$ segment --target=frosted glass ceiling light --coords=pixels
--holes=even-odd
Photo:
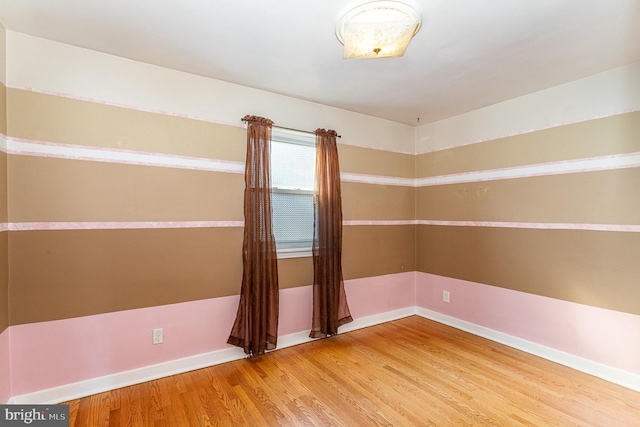
[[[343,58],[371,58],[394,57],[403,55],[411,39],[419,30],[421,23],[420,15],[411,7],[403,3],[392,1],[374,1],[354,8],[345,14],[336,24],[336,37],[344,45]]]

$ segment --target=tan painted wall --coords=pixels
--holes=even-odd
[[[639,148],[638,108],[601,102],[610,92],[602,84],[627,80],[634,67],[580,85],[572,84],[570,93],[586,94],[594,81],[602,83],[583,104],[594,107],[574,123],[558,126],[568,109],[540,121],[539,104],[554,105],[557,90],[533,97],[531,111],[498,106],[416,130],[354,114],[132,62],[11,33],[8,53],[15,81],[6,92],[9,137],[96,149],[116,149],[164,155],[242,162],[245,154],[245,132],[236,122],[246,112],[294,121],[279,124],[298,128],[333,127],[343,135],[339,149],[342,172],[378,177],[422,178],[636,152]],[[637,290],[638,233],[550,229],[547,223],[634,225],[639,221],[638,167],[419,187],[343,181],[344,220],[382,223],[344,226],[344,279],[351,279],[418,270],[633,313],[640,313]],[[12,231],[1,234],[10,241],[11,300],[9,324],[19,324],[238,294],[241,280],[241,227],[172,228],[149,229]],[[242,221],[242,174],[86,160],[12,154],[6,157],[8,184],[8,221],[17,224],[76,222]],[[310,285],[312,266],[309,258],[278,260],[282,288]],[[391,225],[385,221],[529,222],[543,225],[539,229],[444,225]],[[145,75],[152,75],[166,90],[159,95]],[[46,73],[33,66],[39,61],[49,66]],[[516,99],[511,105],[526,106],[529,101]],[[633,78],[629,98],[637,98]],[[69,97],[39,93],[60,91]],[[605,103],[609,115],[597,110]],[[415,142],[421,155],[411,154]],[[112,105],[87,100],[109,101]]]
[[[0,83],[0,131],[3,135],[7,135],[7,89],[4,84]]]
[[[8,272],[8,233],[0,233],[0,334],[10,325],[9,312],[9,295]]]
[[[6,223],[8,219],[7,198],[7,155],[4,151],[0,151],[0,223]],[[6,87],[0,82],[0,138],[4,139],[7,134],[7,113],[6,106],[7,104]]]
[[[639,315],[640,288],[637,281],[640,276],[640,233],[599,232],[578,230],[549,230],[479,227],[418,226],[418,270],[431,273],[515,290]]]
[[[198,229],[21,231],[12,233],[11,262],[12,279],[11,324],[17,324],[238,294],[240,279],[241,228]],[[638,273],[632,260],[639,247],[635,234],[612,232],[498,229],[489,227],[424,226],[398,225],[357,225],[345,227],[344,270],[347,279],[410,271],[414,269],[622,311],[638,312],[634,278]],[[8,175],[11,187],[9,196],[11,222],[242,221],[242,174],[17,155],[11,155]],[[640,169],[630,168],[418,187],[343,182],[343,210],[346,221],[432,220],[449,221],[614,224],[640,224],[640,198],[634,184],[640,181]],[[234,127],[10,89],[9,94],[11,136],[56,142],[119,149],[117,141],[127,139],[130,149],[240,161],[240,147],[244,147],[244,131]],[[486,170],[593,156],[628,153],[640,150],[636,112],[416,156],[340,144],[342,172],[372,175],[421,178],[443,174]],[[310,285],[312,268],[309,258],[279,261],[282,288]],[[90,127],[75,126],[77,115]],[[93,127],[102,130],[100,136],[88,131]],[[616,283],[613,292],[602,283]]]
[[[9,136],[30,143],[64,148],[71,158],[31,153],[8,155],[9,198],[9,222],[16,224],[41,224],[39,229],[4,232],[11,239],[10,260],[11,279],[10,324],[15,325],[239,294],[242,275],[241,261],[242,227],[165,228],[161,225],[146,229],[75,229],[72,224],[95,223],[231,222],[243,221],[244,175],[237,173],[103,161],[88,158],[79,150],[121,150],[158,155],[244,163],[247,133],[242,127],[165,112],[154,112],[86,100],[79,97],[53,95],[14,86],[7,91]],[[344,227],[344,279],[359,278],[415,270],[415,225],[356,225]],[[345,220],[413,220],[415,216],[415,188],[343,181],[343,209]],[[415,155],[364,147],[339,142],[341,172],[371,176],[415,178]],[[311,258],[279,259],[280,288],[311,285],[313,268]],[[361,140],[352,126],[338,131],[354,140]],[[385,121],[379,121],[382,134],[390,135]],[[45,230],[47,225],[66,224],[59,230]],[[404,131],[398,134],[399,140],[406,138]],[[327,124],[319,118],[316,127]],[[191,102],[210,102],[199,98]]]
[[[12,136],[33,140],[96,147],[112,148],[225,160],[244,161],[246,147],[245,132],[242,128],[186,118],[148,112],[91,102],[17,89],[9,89],[9,104]]]
[[[212,221],[223,220],[232,221],[243,220],[244,175],[238,174],[88,161],[29,156],[11,156],[9,174],[12,190],[9,197],[11,222],[59,222],[76,221],[80,222],[135,221]]]
[[[423,187],[417,190],[417,210],[419,219],[429,219],[459,221],[487,221],[543,223],[596,224],[640,224],[640,193],[637,188],[640,181],[640,168],[629,168],[553,175]]]
[[[9,307],[8,303],[9,293],[8,262],[8,238],[7,233],[0,233],[0,334],[9,326]],[[6,81],[6,30],[0,23],[0,139],[7,135],[7,89],[5,85]],[[6,223],[8,220],[7,197],[7,156],[5,152],[0,152],[0,223]]]
[[[548,162],[553,162],[606,155],[628,153],[638,150],[638,137],[640,133],[640,111],[598,119],[590,120],[565,126],[558,126],[534,132],[529,132],[519,135],[427,153],[417,156],[417,177],[423,177],[511,167]]]
[[[426,184],[417,188],[417,269],[421,271],[634,314],[640,314],[639,260],[640,252],[640,202],[638,156],[640,152],[640,64],[634,64],[604,76],[597,76],[430,125],[418,130],[419,153],[416,158],[417,178]],[[444,177],[459,179],[457,183],[437,182]],[[623,159],[633,159],[627,167],[616,166]],[[584,169],[574,168],[575,164],[585,165]],[[499,137],[509,131],[513,136]]]

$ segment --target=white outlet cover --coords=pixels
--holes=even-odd
[[[163,328],[156,328],[158,329],[153,329],[153,344],[161,344],[163,341]]]

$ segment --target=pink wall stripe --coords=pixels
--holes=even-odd
[[[384,185],[405,186],[414,187],[416,180],[413,178],[393,177],[389,176],[371,175],[341,172],[340,177],[341,181],[362,183]]]
[[[364,317],[415,306],[415,272],[407,272],[402,273],[348,280],[345,281],[345,291],[347,295],[348,303],[353,318],[358,319]]]
[[[0,335],[0,377],[8,373],[8,363],[3,363],[3,348],[11,353],[11,394],[15,396],[226,348],[226,340],[235,316],[239,297],[233,296],[40,323],[12,326]],[[434,311],[632,373],[640,373],[640,316],[592,307],[461,280],[414,272],[345,281],[345,286],[352,314],[356,320],[368,316],[416,306]],[[306,286],[280,290],[281,309],[279,334],[286,335],[309,331],[310,326],[312,287]],[[151,342],[152,328],[164,328],[165,343],[153,346]],[[442,302],[442,290],[450,291],[450,304]],[[0,381],[0,394],[4,391]]]
[[[344,145],[357,147],[386,152],[396,153],[400,154],[415,155],[415,153],[411,151],[405,151],[394,149],[376,147],[364,144],[357,144],[346,141],[340,139],[337,141],[338,145]]]
[[[234,296],[116,312],[48,322],[11,326],[12,384],[12,395],[18,395],[103,376],[228,347],[226,341],[236,313],[239,296]],[[164,344],[152,345],[152,328],[164,328]]]
[[[640,225],[599,224],[558,223],[535,223],[513,222],[472,221],[454,221],[432,220],[417,220],[416,223],[420,225],[453,226],[484,227],[516,228],[535,229],[568,230],[602,231],[619,232],[640,232]]]
[[[67,98],[134,110],[184,118],[237,127],[244,127],[244,123],[221,121],[203,117],[162,110],[148,109],[87,97],[83,97],[60,92],[43,90],[25,86],[3,84],[5,87]],[[383,149],[360,144],[352,144],[341,140],[339,143],[359,147],[403,154],[426,154],[495,140],[539,131],[572,124],[580,123],[593,120],[640,111],[640,109],[631,109],[622,111],[562,122],[540,127],[507,134],[496,137],[475,140],[471,142],[430,150],[421,151],[417,153],[394,150]]]
[[[419,187],[531,177],[640,167],[640,152],[629,153],[511,167],[419,178],[410,178],[341,172],[341,180],[347,182],[355,182],[368,184]],[[6,145],[6,152],[10,154],[127,164],[200,170],[229,173],[244,173],[244,163],[240,162],[157,153],[99,147],[93,147],[37,141],[3,136],[0,140],[0,150]]]
[[[0,335],[0,404],[3,404],[7,402],[11,396],[11,371],[10,348],[10,328],[3,331]]]
[[[162,229],[185,228],[204,228],[227,227],[244,227],[244,221],[176,221],[172,222],[37,222],[11,223],[7,224],[8,231],[25,231],[48,230],[88,230],[111,229]]]
[[[380,225],[384,226],[395,225],[415,225],[417,221],[413,220],[344,220],[343,223],[344,226],[350,226],[373,225]]]
[[[179,117],[201,121],[238,127],[244,127],[244,123],[235,123],[219,121],[208,118],[161,110],[147,109],[130,105],[115,103],[108,101],[88,97],[84,97],[53,91],[43,90],[30,87],[14,85],[4,85],[10,88],[49,95],[89,102],[133,110],[146,112],[165,115]]]
[[[78,160],[116,163],[149,166],[177,168],[232,173],[244,173],[244,163],[240,162],[157,153],[101,147],[95,147],[39,141],[10,137],[4,137],[0,142],[0,149],[10,154]],[[416,181],[412,178],[408,178],[342,173],[340,178],[344,181],[358,182],[387,185],[414,186]]]
[[[233,296],[132,310],[54,321],[11,326],[12,392],[14,396],[98,377],[230,347],[226,342],[237,311],[239,296]],[[411,272],[399,274],[345,281],[345,288],[354,319],[374,314],[383,313],[406,307],[413,307],[415,275]],[[280,306],[279,335],[309,331],[311,326],[312,286],[280,290]],[[152,328],[164,328],[164,344],[152,345]]]
[[[480,139],[465,143],[450,146],[442,148],[424,150],[417,153],[419,155],[437,152],[466,146],[516,136],[531,133],[554,128],[574,124],[620,115],[636,112],[640,110],[640,109],[636,108],[631,109],[589,117],[557,123],[546,126],[505,134],[495,137]]]
[[[58,158],[77,160],[92,161],[149,166],[178,168],[233,173],[244,173],[244,163],[231,161],[183,156],[168,154],[109,148],[84,146],[37,141],[11,137],[7,138],[8,154]]]
[[[640,225],[600,224],[544,223],[507,222],[475,221],[414,220],[413,220],[344,220],[343,226],[380,226],[413,225],[456,226],[475,227],[489,227],[512,228],[563,230],[605,231],[612,232],[640,232]],[[157,229],[190,228],[242,227],[245,221],[192,221],[154,222],[149,222],[35,222],[13,223],[0,223],[0,232],[9,231],[67,230],[129,229]]]
[[[514,336],[632,373],[640,375],[640,316],[540,296],[482,284],[424,273],[417,273],[416,290],[416,306],[437,312]],[[450,303],[446,303],[441,300],[444,289],[450,292]]]
[[[415,272],[403,273],[349,280],[345,280],[345,290],[353,319],[359,319],[364,317],[414,306],[414,292]],[[311,285],[289,289],[280,292],[280,307],[286,307],[286,311],[282,309],[279,317],[279,335],[286,335],[311,329],[311,312],[313,293]]]
[[[488,170],[476,171],[422,178],[416,178],[416,186],[418,187],[489,181],[493,180],[508,179],[586,172],[640,167],[640,152],[629,153],[603,156],[544,163]]]
[[[7,153],[8,151],[8,143],[7,136],[1,133],[0,134],[0,151]]]
[[[5,84],[5,87],[32,92],[89,102],[122,108],[139,111],[184,118],[212,123],[226,125],[243,128],[246,127],[244,123],[222,121],[204,117],[163,110],[159,110],[137,107],[132,105],[122,104],[94,98],[78,96],[60,92],[37,89],[32,87]],[[414,153],[405,151],[384,149],[358,144],[352,144],[340,139],[339,144],[348,145],[364,148],[373,149],[388,152],[413,155]]]

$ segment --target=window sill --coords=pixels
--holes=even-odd
[[[277,250],[277,258],[280,259],[294,258],[307,257],[312,257],[312,248],[288,248],[286,249],[281,249]]]

